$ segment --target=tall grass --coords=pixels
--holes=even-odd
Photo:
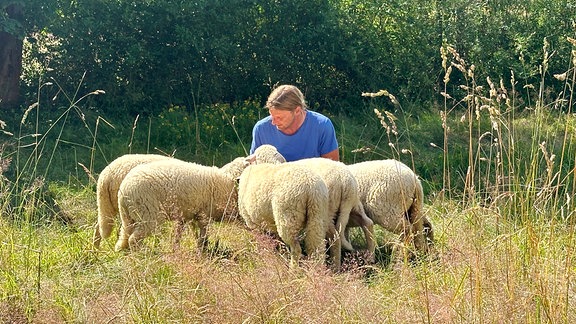
[[[461,114],[460,122],[467,124],[468,168],[463,176],[464,186],[461,198],[464,206],[487,206],[511,208],[511,214],[522,215],[534,215],[534,212],[546,216],[557,216],[561,212],[573,210],[574,180],[574,124],[572,91],[560,94],[552,102],[547,102],[546,79],[549,73],[547,63],[551,55],[548,51],[548,43],[544,40],[542,64],[540,70],[542,77],[538,87],[525,86],[522,90],[518,89],[513,73],[510,80],[500,80],[497,84],[488,78],[483,86],[476,80],[474,65],[469,65],[458,54],[454,48],[442,47],[443,64],[446,68],[445,84],[449,82],[453,67],[461,74],[466,82],[458,86],[464,95],[457,99],[444,92],[447,99],[442,114],[444,131],[445,165],[450,165],[451,125],[447,123],[449,114]],[[574,87],[574,70],[572,57],[568,70],[561,75],[571,74],[572,78],[564,78],[567,90]],[[535,97],[535,107],[526,107],[519,97],[519,91],[527,92],[524,97]],[[450,189],[450,179],[445,179],[445,189]],[[448,101],[455,103],[449,107]],[[565,219],[571,215],[564,214]]]
[[[487,271],[500,280],[508,301],[525,298],[524,294],[531,294],[531,312],[522,320],[532,322],[564,322],[573,316],[574,291],[570,281],[573,275],[574,221],[575,166],[576,120],[573,113],[573,95],[576,59],[573,50],[567,71],[555,76],[565,82],[566,91],[551,100],[547,94],[549,45],[544,39],[540,84],[534,87],[527,85],[518,90],[513,73],[510,80],[493,81],[487,78],[483,84],[476,79],[474,65],[468,64],[451,46],[442,47],[441,55],[445,69],[445,90],[452,74],[458,71],[464,83],[457,85],[460,96],[444,92],[445,104],[440,114],[444,131],[444,166],[456,165],[452,159],[451,143],[467,138],[467,168],[462,175],[463,187],[462,192],[454,192],[452,185],[454,181],[447,169],[444,173],[444,190],[460,200],[458,209],[471,224],[468,230],[470,247],[462,249],[470,253],[470,272],[462,276],[470,281],[471,315],[480,319],[492,318],[494,305],[489,305],[491,297],[498,301],[491,288],[484,284],[491,281]],[[524,106],[519,96],[520,91],[526,91],[525,97],[536,97],[534,107]],[[465,134],[455,134],[456,122],[466,125]],[[519,281],[527,285],[526,289],[518,289]],[[493,232],[484,239],[486,231]],[[568,39],[574,46],[574,40]]]
[[[9,138],[0,148],[0,318],[4,322],[60,323],[65,322],[112,323],[172,322],[267,323],[278,322],[353,323],[485,323],[566,323],[576,316],[574,211],[576,123],[573,110],[576,54],[564,73],[547,72],[548,46],[544,43],[541,84],[518,86],[512,77],[508,80],[477,80],[475,68],[448,45],[440,53],[445,66],[444,105],[432,113],[412,119],[389,92],[373,93],[374,97],[385,96],[397,110],[393,113],[379,106],[372,117],[379,132],[372,134],[361,122],[347,127],[345,156],[407,159],[416,170],[424,164],[437,166],[440,182],[431,187],[426,211],[435,228],[435,255],[412,264],[379,259],[378,264],[366,265],[352,255],[345,255],[345,272],[336,274],[315,265],[303,263],[300,269],[289,269],[285,248],[270,236],[249,231],[235,223],[212,224],[209,228],[209,253],[196,254],[195,235],[186,229],[179,250],[170,245],[173,228],[168,224],[147,240],[143,249],[129,253],[114,253],[112,240],[103,242],[102,250],[91,249],[92,226],[96,218],[95,194],[92,185],[99,168],[97,161],[112,150],[102,145],[103,128],[117,127],[100,116],[93,116],[81,106],[86,99],[101,92],[64,96],[67,103],[48,128],[41,127],[44,105],[40,99],[25,112],[15,136],[0,122],[3,136]],[[73,148],[68,156],[83,175],[82,186],[44,180],[53,172],[54,161],[64,149]],[[124,135],[122,151],[129,152],[136,143],[152,148],[153,121],[141,127],[142,119],[135,119]],[[563,93],[552,95],[545,89],[551,73],[566,85]],[[79,121],[89,138],[82,140],[67,136],[72,120]],[[164,127],[177,129],[179,116],[189,116],[176,106],[172,115],[164,115]],[[379,253],[386,255],[389,234],[378,228]],[[226,113],[222,127],[235,127],[235,115]],[[355,145],[348,144],[348,134],[360,134],[374,140],[355,139]],[[233,140],[242,141],[243,135],[237,129],[227,130]],[[214,145],[191,133],[190,139],[210,148]],[[193,127],[218,128],[195,120]],[[529,95],[535,99],[531,105],[521,100]],[[55,84],[41,83],[38,92]],[[355,231],[353,240],[360,240],[361,234]],[[147,139],[137,132],[144,127]],[[256,117],[252,116],[239,120],[244,123]],[[428,139],[437,132],[441,138]]]

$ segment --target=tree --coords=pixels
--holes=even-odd
[[[23,20],[22,5],[20,2],[3,3],[0,9],[0,107],[12,107],[19,103],[19,83],[22,66],[22,51],[24,31],[22,24]]]

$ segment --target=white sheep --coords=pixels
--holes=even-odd
[[[289,247],[291,258],[290,263],[291,267],[297,266],[302,252],[299,239],[303,236],[305,248],[309,257],[316,260],[325,260],[325,239],[330,221],[328,214],[328,189],[320,177],[313,172],[302,166],[287,163],[279,164],[252,164],[245,169],[239,179],[238,194],[238,209],[248,228],[265,230],[278,235]]]
[[[354,247],[345,239],[344,232],[352,209],[356,209],[357,221],[364,231],[366,238],[368,249],[373,254],[375,247],[375,243],[373,229],[373,222],[366,216],[358,194],[358,185],[355,178],[344,163],[324,158],[318,157],[289,162],[290,163],[304,166],[316,173],[320,176],[328,188],[329,196],[328,213],[335,227],[334,235],[328,237],[330,245],[330,253],[335,268],[339,270],[341,262],[341,247],[351,251]],[[254,155],[256,163],[279,162],[285,162],[285,160],[275,147],[270,145],[262,145],[255,150]]]
[[[98,248],[102,238],[107,239],[112,232],[118,213],[118,190],[122,181],[128,173],[135,167],[139,165],[156,161],[171,159],[167,156],[152,154],[127,154],[117,158],[105,167],[100,173],[98,178],[96,191],[97,201],[98,219],[94,229],[93,242],[94,246]]]
[[[228,216],[235,217],[237,201],[236,179],[248,164],[244,157],[239,157],[222,167],[211,167],[179,160],[159,161],[146,164],[136,167],[127,174],[119,189],[118,202],[122,225],[119,239],[115,246],[117,251],[128,248],[132,249],[136,247],[140,241],[152,233],[154,229],[166,220],[175,220],[182,224],[187,221],[191,221],[198,230],[198,247],[203,250],[207,242],[206,226],[213,221],[220,221]],[[179,240],[179,232],[175,238]]]
[[[360,198],[366,213],[374,223],[393,233],[400,234],[402,238],[408,242],[412,240],[417,252],[429,253],[429,245],[433,240],[432,226],[428,219],[423,215],[423,189],[417,175],[407,166],[401,162],[391,159],[369,161],[348,165],[349,169],[355,177],[358,183]],[[358,216],[353,209],[348,223],[348,227],[358,226]]]

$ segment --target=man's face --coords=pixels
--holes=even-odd
[[[272,119],[272,124],[276,126],[278,130],[282,130],[281,131],[289,129],[294,123],[296,118],[296,114],[300,108],[299,106],[294,110],[284,110],[272,108],[268,109]]]

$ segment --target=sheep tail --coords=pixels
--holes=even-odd
[[[96,226],[95,226],[93,242],[95,247],[99,247],[101,240],[108,238],[111,234],[115,220],[114,218],[117,213],[114,207],[118,203],[111,199],[117,200],[117,195],[110,192],[110,183],[99,183],[97,190],[97,200],[98,218]]]

